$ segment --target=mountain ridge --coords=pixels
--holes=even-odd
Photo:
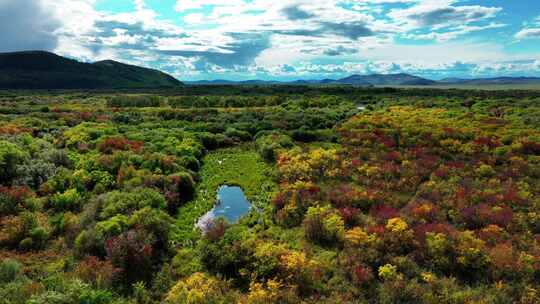
[[[477,86],[490,85],[504,85],[529,84],[540,85],[540,77],[510,77],[506,76],[487,78],[446,78],[437,81],[405,73],[385,74],[370,74],[366,75],[354,74],[338,79],[299,79],[291,81],[283,81],[254,79],[239,81],[220,79],[181,82],[175,78],[161,71],[122,63],[112,60],[104,60],[91,63],[85,63],[49,52],[43,51],[24,51],[20,52],[0,53],[0,89],[141,89],[174,88],[187,84],[192,85],[342,85],[365,86],[429,86],[473,85]]]
[[[245,85],[249,84],[268,85],[340,85],[371,86],[425,86],[427,87],[441,85],[494,85],[529,84],[540,84],[540,77],[504,77],[482,78],[473,78],[469,79],[459,78],[446,78],[437,81],[405,73],[399,73],[395,74],[374,74],[364,75],[354,74],[344,78],[336,79],[299,79],[291,81],[269,81],[254,79],[251,80],[237,81],[221,79],[212,80],[184,81],[189,85]]]
[[[60,56],[51,52],[41,51],[25,51],[19,52],[0,53],[0,88],[5,89],[133,89],[170,88],[182,86],[183,83],[171,76],[161,71],[127,64],[111,60],[105,60],[92,63],[86,63]]]

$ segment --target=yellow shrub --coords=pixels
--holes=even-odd
[[[378,272],[379,277],[383,279],[384,280],[390,280],[394,279],[398,277],[397,267],[393,265],[389,264],[385,264],[387,265],[381,266],[379,267]]]
[[[408,225],[403,219],[396,217],[398,218],[392,218],[387,221],[386,228],[387,229],[393,232],[403,232],[407,230],[408,229]]]
[[[180,281],[169,291],[164,303],[171,304],[224,304],[234,302],[234,295],[227,293],[228,287],[226,283],[208,275],[198,272]]]
[[[347,243],[356,246],[362,245],[367,243],[370,241],[370,237],[363,229],[359,227],[356,227],[352,229],[347,231],[345,235],[345,239]]]
[[[282,284],[280,282],[273,280],[269,280],[266,284],[266,286],[260,283],[251,282],[249,291],[245,304],[260,304],[277,303],[280,295],[280,289],[282,288]]]

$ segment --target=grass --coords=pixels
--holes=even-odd
[[[269,203],[272,196],[277,190],[277,184],[272,180],[273,172],[272,167],[265,163],[251,145],[246,145],[238,147],[218,150],[210,153],[203,160],[203,165],[200,172],[201,180],[198,184],[195,198],[179,209],[176,222],[177,230],[174,237],[175,242],[190,246],[199,238],[199,233],[194,227],[197,220],[215,206],[217,189],[222,185],[231,185],[240,186],[248,199],[253,205],[259,209],[264,209]]]

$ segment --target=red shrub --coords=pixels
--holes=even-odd
[[[399,213],[398,210],[390,206],[382,204],[378,204],[378,205],[373,206],[370,211],[370,214],[375,217],[381,220],[387,220],[391,218],[397,217]]]
[[[501,243],[503,244],[498,244],[490,250],[489,254],[491,262],[491,275],[494,280],[511,279],[519,273],[520,269],[519,270],[518,259],[516,255],[516,252],[510,243]]]
[[[474,144],[478,146],[484,146],[489,148],[492,149],[500,146],[501,144],[499,140],[492,137],[479,137],[474,140]]]
[[[525,200],[519,196],[519,192],[517,188],[516,187],[512,185],[507,185],[504,190],[503,197],[504,202],[508,203],[521,204],[525,202]]]
[[[32,196],[33,194],[32,190],[27,186],[16,186],[10,187],[0,186],[0,195],[2,195],[14,201],[21,203],[26,199]]]
[[[111,153],[116,150],[126,151],[129,150],[139,152],[144,144],[142,141],[132,141],[127,139],[123,137],[111,137],[100,143],[98,147],[98,150],[103,153]]]
[[[429,202],[425,202],[419,201],[421,202],[417,202],[410,204],[412,205],[407,206],[408,213],[415,219],[422,219],[422,220],[430,222],[435,220],[438,214],[439,210],[435,205]]]
[[[280,192],[273,198],[272,203],[277,210],[282,209],[286,204],[289,198],[289,197],[288,193],[284,192]]]
[[[382,159],[386,161],[393,161],[391,162],[399,161],[401,158],[402,157],[400,152],[398,151],[391,151],[382,156]]]
[[[447,138],[451,138],[458,133],[457,132],[454,128],[449,127],[445,127],[443,128],[444,134],[444,136]]]
[[[32,129],[13,125],[5,125],[0,127],[0,134],[5,135],[17,135],[23,133],[31,133],[32,131]]]
[[[540,155],[540,143],[530,141],[526,141],[521,143],[522,145],[522,150],[521,148],[522,153],[532,155]]]
[[[513,214],[512,209],[505,205],[490,205],[485,203],[474,206],[466,208],[461,211],[462,218],[469,228],[476,228],[483,227],[487,225],[492,224],[497,225],[504,228],[511,222],[513,218]]]
[[[93,256],[91,256],[86,258],[78,264],[75,270],[75,275],[82,280],[91,284],[99,288],[110,288],[115,277],[120,270],[114,267],[110,261],[103,261]]]
[[[414,227],[414,232],[416,240],[423,244],[425,242],[425,238],[427,233],[440,233],[448,235],[453,235],[455,231],[455,229],[451,226],[447,224],[443,223],[427,223],[429,224],[424,224]]]
[[[208,240],[212,241],[216,241],[222,238],[225,233],[227,228],[226,222],[222,220],[217,220],[215,221],[210,222],[212,223],[208,223],[204,230],[205,230],[205,236]]]
[[[357,265],[359,266],[354,267],[352,273],[353,271],[353,279],[356,284],[361,285],[373,279],[373,274],[370,268],[366,266],[362,265]]]
[[[106,122],[111,120],[109,119],[111,119],[109,115],[103,114],[102,115],[98,115],[96,118],[96,121],[99,122]]]
[[[355,223],[357,215],[359,214],[359,210],[355,208],[350,207],[347,207],[339,209],[339,212],[346,225],[352,225]]]
[[[437,178],[444,179],[448,178],[449,176],[449,168],[445,166],[440,166],[434,173],[434,174]]]
[[[384,234],[385,231],[385,227],[381,225],[379,226],[371,226],[367,227],[366,231],[370,234],[376,234],[380,235]]]
[[[456,161],[452,161],[454,162],[450,162],[446,163],[446,166],[453,169],[463,169],[465,167],[465,163],[464,162]]]
[[[88,121],[92,120],[93,116],[93,113],[85,111],[83,112],[81,112],[77,113],[78,116],[80,120],[87,121]]]
[[[149,281],[152,275],[153,245],[154,241],[153,237],[143,230],[130,230],[115,237],[109,238],[105,243],[105,247],[107,255],[107,259],[115,268],[119,269],[119,273],[122,283],[126,286],[130,286],[134,283],[140,281]]]
[[[492,224],[487,226],[481,230],[477,232],[478,237],[486,242],[490,245],[494,245],[499,243],[503,241],[504,237],[504,232],[505,232],[501,227]]]
[[[14,214],[20,209],[24,208],[24,204],[26,199],[32,197],[34,194],[30,188],[26,186],[16,186],[10,187],[0,186],[0,214]]]

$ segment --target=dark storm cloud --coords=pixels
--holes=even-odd
[[[269,35],[265,33],[228,33],[229,36],[236,40],[234,42],[222,48],[227,51],[227,53],[210,51],[194,51],[172,50],[160,51],[161,54],[173,56],[190,57],[200,57],[201,59],[198,65],[200,68],[206,67],[206,63],[214,64],[226,68],[231,68],[237,66],[246,66],[253,63],[254,59],[263,51],[270,47],[270,42]]]
[[[304,10],[297,6],[291,6],[284,8],[282,11],[289,20],[298,20],[309,19],[313,17],[314,17],[314,15]]]
[[[61,27],[61,22],[54,17],[50,12],[45,11],[39,0],[0,0],[0,52],[10,51],[33,50],[54,50],[58,43],[58,39],[53,32]]]

